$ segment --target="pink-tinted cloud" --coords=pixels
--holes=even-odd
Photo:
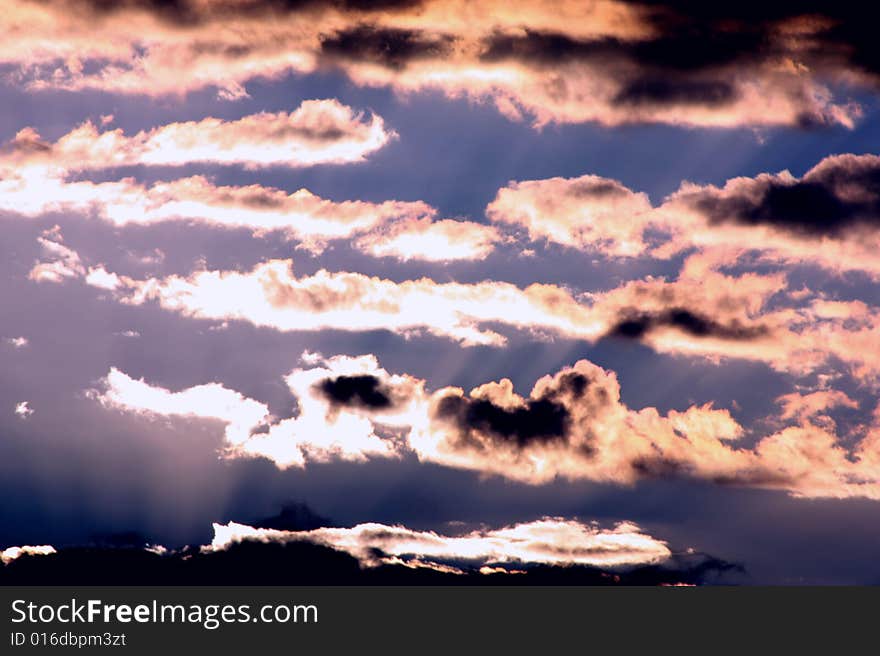
[[[100,129],[91,122],[85,123],[51,143],[44,141],[33,128],[24,128],[4,146],[0,158],[0,171],[44,167],[62,176],[70,172],[133,165],[164,165],[177,166],[194,163],[233,164],[252,167],[269,166],[303,167],[318,164],[343,164],[361,162],[370,154],[383,147],[395,134],[385,128],[383,119],[375,114],[366,116],[333,99],[304,101],[294,112],[260,113],[229,121],[213,118],[168,124],[127,137],[121,129]]]
[[[787,172],[731,179],[722,187],[685,182],[658,206],[652,208],[645,195],[629,190],[619,182],[595,176],[514,182],[501,189],[486,211],[492,221],[523,228],[532,240],[545,240],[609,257],[644,257],[667,258],[692,250],[738,250],[743,254],[756,253],[771,263],[809,264],[835,271],[864,271],[873,276],[880,276],[880,266],[875,254],[880,244],[880,202],[875,189],[880,176],[880,158],[873,155],[843,155],[827,157],[799,179]]]
[[[618,256],[638,256],[647,248],[644,240],[645,220],[653,209],[647,195],[632,192],[619,182],[591,175],[576,178],[552,178],[544,180],[513,182],[501,189],[486,211],[488,217],[494,222],[523,228],[531,240],[536,241],[544,239],[567,246]]]
[[[411,451],[421,460],[538,485],[562,478],[628,486],[652,478],[686,478],[720,484],[779,490],[800,497],[863,497],[880,500],[880,461],[876,447],[880,440],[880,412],[857,431],[861,438],[853,447],[820,412],[832,404],[853,405],[842,394],[781,399],[782,412],[768,422],[780,427],[752,444],[745,443],[746,432],[727,410],[704,404],[662,413],[652,406],[634,410],[622,402],[616,374],[584,360],[538,380],[527,397],[519,395],[507,378],[466,391],[452,386],[429,392],[423,380],[404,374],[392,374],[381,368],[374,356],[325,358],[306,352],[303,365],[285,379],[300,408],[296,417],[272,423],[260,431],[255,417],[230,436],[231,414],[221,417],[228,423],[225,454],[229,457],[266,457],[281,467],[302,467],[313,461],[396,457]],[[122,410],[143,411],[145,398],[160,399],[149,405],[151,412],[218,418],[218,403],[202,394],[208,389],[221,393],[215,386],[201,386],[173,394],[112,372],[98,398]],[[235,399],[234,407],[259,404],[225,389],[221,392]],[[169,402],[187,400],[185,411]]]
[[[479,260],[489,255],[501,239],[499,232],[493,227],[468,221],[447,219],[432,221],[428,216],[389,224],[385,229],[369,233],[359,239],[356,243],[357,248],[376,257],[393,257],[402,261],[419,260],[440,262],[454,260]]]
[[[114,93],[164,95],[215,86],[221,99],[245,98],[249,80],[329,69],[339,70],[360,86],[388,86],[404,94],[435,88],[449,95],[491,100],[507,117],[528,117],[536,123],[597,121],[608,125],[645,121],[704,126],[853,124],[860,108],[835,96],[828,81],[872,86],[877,74],[861,51],[871,44],[840,42],[831,26],[857,27],[859,18],[830,6],[826,15],[787,9],[761,22],[728,6],[714,11],[684,12],[673,3],[650,8],[613,0],[518,3],[515,8],[498,0],[471,3],[460,0],[432,0],[372,5],[349,3],[256,3],[249,0],[185,0],[174,3],[113,3],[14,0],[0,21],[2,32],[16,36],[0,48],[0,61],[15,67],[14,79],[33,88],[97,89]]]
[[[394,136],[383,129],[382,120],[374,115],[369,123],[336,101],[306,101],[292,114],[258,114],[235,121],[204,120],[197,122],[170,124],[128,138],[119,130],[101,132],[89,122],[52,143],[44,142],[32,128],[23,129],[0,152],[0,210],[33,218],[60,212],[95,216],[119,226],[193,220],[213,227],[250,229],[257,235],[278,231],[315,255],[323,251],[331,240],[349,239],[361,251],[379,257],[441,261],[485,258],[501,238],[496,228],[462,220],[438,219],[436,209],[421,201],[387,201],[378,203],[355,200],[336,202],[318,197],[304,188],[292,193],[261,185],[221,186],[200,175],[146,185],[129,178],[99,183],[71,177],[75,173],[120,165],[145,164],[233,163],[248,166],[271,164],[291,166],[358,161]],[[35,271],[43,279],[67,277],[75,270],[68,264],[67,269]]]
[[[765,363],[777,370],[800,375],[819,372],[834,360],[842,362],[858,380],[872,385],[880,376],[880,368],[871,356],[880,341],[880,311],[857,303],[858,314],[846,314],[847,303],[830,302],[810,291],[789,293],[785,274],[725,274],[718,270],[725,262],[736,261],[738,250],[705,252],[689,256],[676,280],[653,277],[628,282],[607,291],[577,294],[561,286],[537,283],[521,288],[506,282],[442,283],[426,278],[396,281],[350,272],[319,271],[308,276],[295,276],[291,260],[270,260],[247,271],[198,270],[187,276],[137,279],[112,273],[100,265],[87,266],[77,261],[78,269],[66,276],[45,274],[43,279],[58,283],[71,276],[108,292],[120,303],[133,305],[154,304],[187,317],[220,321],[240,320],[282,331],[311,331],[329,329],[352,331],[388,330],[408,338],[424,333],[455,340],[464,345],[504,345],[503,329],[596,341],[604,338],[637,339],[658,352],[718,361],[738,359]],[[70,254],[39,262],[30,275],[69,269]]]
[[[175,221],[195,222],[219,228],[251,230],[255,235],[278,233],[298,242],[300,247],[316,254],[321,252],[330,241],[365,235],[386,225],[422,221],[428,226],[437,210],[422,202],[388,201],[377,203],[356,200],[336,202],[321,198],[304,188],[292,193],[262,185],[234,186],[218,186],[201,175],[145,186],[129,178],[113,182],[65,181],[52,177],[33,176],[26,178],[8,178],[0,182],[0,189],[7,192],[0,197],[0,209],[28,217],[39,217],[48,213],[61,212],[98,217],[117,226],[158,224]],[[455,259],[459,251],[449,252],[449,259]],[[413,255],[438,256],[427,251]]]

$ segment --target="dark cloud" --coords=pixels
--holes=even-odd
[[[442,57],[449,54],[454,38],[444,35],[434,35],[414,30],[358,26],[324,38],[321,44],[321,53],[330,60],[337,59],[347,61],[366,62],[380,65],[393,70],[403,70],[409,62],[416,60]]]
[[[471,399],[451,394],[439,400],[435,412],[435,418],[455,423],[463,440],[474,441],[472,435],[475,430],[495,441],[512,443],[522,448],[534,443],[545,443],[564,440],[569,430],[570,420],[569,412],[563,404],[546,398],[538,399],[529,399],[524,406],[508,409],[485,399]]]
[[[62,5],[76,12],[85,12],[96,17],[123,13],[129,11],[140,11],[152,14],[164,22],[181,26],[193,25],[203,22],[205,14],[197,8],[191,0],[85,0],[81,2],[74,2],[70,0],[36,0],[39,4]]]
[[[344,552],[302,541],[293,541],[282,544],[244,541],[220,552],[203,553],[191,546],[167,556],[132,548],[66,548],[51,556],[22,556],[0,568],[0,585],[354,585],[659,585],[681,583],[698,584],[734,581],[745,570],[739,565],[704,555],[675,556],[663,564],[604,570],[587,566],[517,566],[524,574],[482,574],[473,569],[465,569],[463,574],[445,573],[430,569],[393,565],[363,568],[358,560]]]
[[[870,156],[849,156],[828,158],[799,180],[771,177],[756,179],[752,184],[733,191],[700,190],[683,196],[685,201],[707,217],[711,223],[735,223],[753,226],[766,225],[812,237],[839,236],[847,230],[860,227],[880,228],[880,159]]]
[[[685,464],[670,458],[659,456],[651,458],[639,458],[634,460],[630,463],[630,467],[640,478],[649,479],[665,479],[679,477],[687,474]]]
[[[258,520],[249,524],[256,528],[260,528],[287,531],[305,531],[336,526],[331,520],[316,513],[306,504],[300,502],[291,502],[283,506],[280,512],[276,515]]]
[[[631,191],[619,182],[597,177],[588,177],[579,179],[571,182],[566,189],[566,194],[578,199],[584,200],[614,198],[626,198],[632,195]]]
[[[142,533],[137,531],[123,531],[121,532],[100,533],[93,535],[90,541],[90,546],[98,548],[143,548],[150,544],[148,537]]]
[[[768,54],[768,38],[758,29],[719,30],[710,25],[679,24],[671,22],[653,39],[630,41],[613,38],[578,40],[562,34],[527,31],[521,34],[496,34],[485,40],[482,59],[487,62],[514,60],[530,66],[549,68],[572,62],[586,62],[603,68],[620,80],[621,86],[613,100],[615,104],[626,106],[645,106],[684,105],[718,107],[737,102],[740,94],[727,69],[733,66],[752,65]]]
[[[564,34],[533,31],[528,29],[518,34],[497,33],[484,40],[481,59],[487,63],[509,60],[515,60],[537,66],[551,66],[576,60],[605,58],[610,61],[621,53],[625,46],[618,39],[606,38],[585,41],[574,39]]]
[[[746,326],[736,321],[724,324],[713,319],[684,308],[671,308],[658,312],[635,312],[626,316],[609,331],[609,336],[633,339],[639,339],[654,329],[661,327],[673,327],[695,337],[714,337],[733,340],[749,340],[767,334],[767,328],[763,326]]]
[[[612,38],[580,39],[561,33],[526,30],[515,34],[499,32],[484,40],[481,58],[486,62],[517,61],[527,66],[551,69],[572,62],[586,62],[600,66],[622,82],[614,101],[619,104],[644,106],[685,105],[720,107],[739,101],[738,81],[744,71],[762,69],[772,71],[780,61],[788,60],[806,64],[817,78],[833,78],[852,70],[880,82],[880,55],[872,13],[864,3],[791,2],[771,3],[747,3],[728,1],[713,3],[670,0],[640,0],[628,3],[634,5],[651,34],[648,38],[630,39]],[[807,109],[799,119],[800,128],[811,128],[828,124],[830,118]],[[796,40],[784,32],[796,20],[809,21],[813,27],[810,36]],[[794,100],[809,105],[803,88],[793,83],[784,92]]]
[[[371,409],[385,409],[392,406],[392,400],[391,393],[377,377],[370,375],[355,375],[353,376],[340,376],[323,380],[316,384],[322,395],[334,405],[350,407],[359,407]]]
[[[299,12],[346,11],[368,14],[372,12],[407,10],[419,7],[424,0],[216,0],[208,5],[192,0],[31,0],[42,4],[63,5],[75,11],[86,11],[95,16],[118,14],[131,10],[146,12],[169,24],[184,27],[198,25],[213,21],[262,16],[295,14]]]
[[[630,41],[609,37],[581,40],[559,33],[526,30],[517,34],[498,33],[485,40],[482,56],[483,61],[518,60],[535,65],[550,66],[577,60],[603,61],[635,64],[645,69],[685,72],[713,69],[739,62],[755,60],[763,48],[764,37],[759,29],[748,29],[744,26],[729,30],[719,30],[707,25],[697,25],[670,21],[654,38]]]
[[[672,104],[718,106],[734,102],[739,96],[737,89],[730,83],[718,80],[699,81],[681,80],[673,80],[658,76],[658,77],[641,77],[627,84],[615,97],[615,103],[630,105],[655,105]]]

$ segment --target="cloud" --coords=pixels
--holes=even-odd
[[[388,224],[382,229],[368,233],[355,242],[355,246],[360,250],[376,257],[393,257],[405,261],[416,259],[426,261],[441,262],[457,260],[481,260],[488,256],[502,238],[495,228],[470,221],[446,219],[432,220],[428,217],[415,218],[415,217]]]
[[[46,261],[37,260],[28,274],[29,279],[38,282],[47,282],[58,283],[67,278],[76,278],[85,276],[86,272],[78,253],[65,245],[60,231],[60,227],[56,225],[51,229],[44,231],[37,241],[40,245]]]
[[[349,528],[322,528],[306,531],[284,531],[256,528],[232,522],[225,525],[214,523],[214,539],[206,551],[221,551],[243,541],[284,543],[297,541],[310,542],[350,553],[367,567],[389,564],[404,563],[420,567],[456,567],[465,564],[473,568],[501,566],[503,571],[523,565],[576,565],[608,568],[659,563],[672,555],[666,543],[644,533],[635,524],[623,522],[610,529],[600,529],[598,525],[560,518],[545,518],[537,521],[517,524],[493,530],[478,530],[458,536],[443,535],[430,531],[415,531],[399,525],[391,526],[376,523],[362,524]]]
[[[165,417],[190,417],[219,420],[226,425],[223,452],[227,457],[267,457],[282,467],[304,467],[308,461],[319,462],[338,459],[356,461],[377,457],[395,458],[401,455],[403,445],[396,434],[398,427],[410,425],[421,396],[419,392],[424,383],[407,376],[393,376],[379,368],[374,356],[355,358],[338,356],[322,361],[320,366],[293,370],[284,380],[296,400],[297,414],[291,418],[279,419],[270,415],[265,405],[216,383],[196,386],[176,392],[133,379],[114,367],[90,395],[106,407],[128,412],[142,412]],[[366,412],[379,412],[378,416],[365,417]]]
[[[654,477],[692,478],[720,484],[783,490],[797,497],[855,497],[880,498],[880,462],[874,452],[880,435],[880,422],[868,423],[859,429],[864,437],[850,449],[834,432],[833,422],[813,421],[811,413],[791,412],[788,406],[777,420],[795,419],[779,430],[757,440],[753,447],[736,446],[745,432],[727,411],[705,405],[662,414],[653,408],[631,409],[622,404],[616,376],[584,360],[538,381],[527,398],[515,394],[509,381],[486,384],[467,393],[455,388],[434,392],[431,401],[432,424],[427,432],[414,431],[410,438],[421,458],[534,483],[545,483],[557,477],[627,484]],[[477,403],[506,418],[517,409],[524,413],[541,401],[563,407],[566,418],[563,430],[553,430],[552,439],[509,439],[517,434],[504,425],[487,422],[482,415],[450,414],[444,411],[450,397],[466,407]],[[834,402],[851,403],[834,397]]]
[[[747,226],[766,226],[808,237],[839,237],[845,232],[863,229],[874,231],[880,226],[880,157],[872,155],[840,155],[827,157],[799,179],[784,172],[777,175],[762,174],[753,179],[739,178],[728,182],[723,189],[709,187],[701,189],[688,187],[674,197],[676,201],[689,206],[704,216],[710,224],[739,224]]]
[[[785,273],[729,275],[718,270],[738,261],[739,250],[709,250],[688,256],[676,280],[654,277],[630,281],[606,291],[577,294],[563,286],[535,283],[523,288],[505,282],[441,283],[428,278],[398,281],[346,271],[334,272],[323,270],[299,278],[293,273],[291,260],[268,260],[247,271],[197,270],[189,275],[136,279],[108,271],[101,265],[86,266],[65,246],[56,259],[38,262],[30,277],[60,283],[67,277],[76,277],[127,305],[152,304],[190,318],[225,322],[237,320],[285,332],[326,330],[361,331],[385,330],[408,338],[428,334],[453,340],[465,346],[503,346],[507,340],[501,329],[527,331],[539,337],[561,336],[594,342],[607,337],[637,339],[659,353],[708,359],[715,362],[736,359],[765,363],[774,369],[802,376],[841,364],[862,383],[874,384],[880,376],[880,365],[869,355],[880,348],[880,311],[859,303],[831,301],[812,291],[789,292]]]
[[[437,218],[437,210],[424,202],[391,200],[377,203],[357,200],[333,201],[319,197],[303,187],[293,193],[257,184],[241,186],[219,185],[201,174],[145,185],[130,177],[97,183],[72,175],[83,170],[139,163],[186,163],[200,160],[251,165],[257,162],[298,166],[319,161],[342,162],[330,155],[332,149],[344,149],[351,139],[341,132],[321,153],[304,154],[293,137],[285,136],[285,126],[260,125],[262,113],[233,123],[206,119],[198,123],[172,124],[128,138],[118,130],[99,134],[91,124],[77,129],[52,144],[44,143],[32,129],[21,130],[0,154],[0,210],[28,217],[39,217],[49,213],[72,213],[97,217],[118,226],[147,225],[174,221],[202,223],[216,228],[249,229],[257,236],[277,232],[314,254],[320,254],[331,241],[346,239],[367,255],[405,260],[445,261],[484,259],[501,239],[496,228],[468,221]],[[46,279],[70,274],[50,270],[34,273]],[[277,141],[271,148],[260,142],[269,139]],[[243,121],[254,123],[246,130],[240,126]],[[306,101],[323,102],[341,108],[336,101]],[[248,131],[262,134],[247,136]],[[303,111],[305,104],[291,118]]]
[[[453,423],[460,433],[458,439],[462,441],[478,440],[484,436],[494,442],[511,442],[520,448],[533,443],[543,444],[564,438],[569,429],[570,416],[565,406],[547,398],[527,400],[524,405],[504,406],[484,398],[471,399],[456,395],[448,395],[439,400],[434,415],[441,420]],[[586,386],[586,380],[581,376],[572,377],[572,387]]]
[[[0,561],[4,566],[23,556],[34,556],[51,555],[57,553],[54,547],[49,545],[31,546],[13,546],[0,551]]]
[[[294,112],[260,113],[229,121],[210,117],[197,121],[168,124],[127,137],[121,129],[100,131],[93,123],[87,122],[51,143],[44,141],[33,128],[23,128],[0,151],[0,170],[39,167],[62,173],[135,165],[162,165],[179,166],[195,163],[242,165],[250,167],[271,166],[302,167],[320,164],[344,164],[364,161],[366,156],[383,147],[396,134],[386,130],[382,118],[374,114],[367,117],[334,99],[326,100],[305,100]]]
[[[874,252],[880,241],[880,204],[878,198],[880,179],[880,159],[876,155],[846,155],[827,156],[799,179],[787,172],[731,179],[721,188],[710,185],[703,186],[686,183],[666,200],[658,211],[658,225],[670,234],[670,241],[659,249],[660,254],[671,254],[691,246],[710,247],[718,244],[737,245],[744,249],[756,249],[779,261],[813,264],[834,271],[863,271],[875,277],[880,274]]]
[[[63,181],[50,177],[37,176],[26,179],[8,178],[0,182],[0,189],[8,191],[0,201],[0,209],[29,217],[36,217],[53,212],[75,213],[98,217],[117,226],[150,225],[174,221],[196,222],[217,228],[249,229],[256,235],[278,232],[312,253],[320,253],[330,241],[366,235],[382,226],[423,218],[428,225],[437,210],[422,202],[387,201],[379,203],[360,201],[334,202],[317,196],[305,189],[290,193],[262,185],[234,186],[219,186],[201,175],[144,186],[128,178],[113,182]],[[449,251],[440,250],[436,239],[427,245],[439,250],[409,253],[413,257],[456,259],[460,246],[452,245]]]
[[[534,283],[523,289],[505,282],[439,283],[427,278],[398,282],[351,272],[329,272],[323,269],[309,276],[295,277],[290,260],[269,260],[248,271],[197,271],[187,277],[175,276],[137,280],[91,266],[85,282],[104,289],[112,289],[120,303],[140,305],[155,300],[161,307],[194,318],[245,321],[283,331],[334,329],[351,331],[386,330],[407,336],[423,332],[456,340],[465,345],[503,345],[507,339],[488,326],[502,326],[592,340],[599,339],[620,322],[620,315],[637,306],[647,311],[653,305],[694,306],[705,305],[706,281],[693,279],[668,282],[658,279],[630,283],[611,291],[581,297],[560,286]],[[767,299],[784,287],[784,278],[749,275],[737,279],[717,274],[717,322],[742,323],[740,333],[733,335],[720,329],[711,334],[683,321],[667,321],[666,326],[694,339],[717,338],[714,344],[706,339],[706,352],[718,357],[728,344],[745,342],[745,336],[770,340],[772,331],[747,327],[754,323],[751,315],[759,312]],[[690,350],[700,355],[698,346]]]
[[[684,478],[718,484],[777,490],[808,498],[880,498],[880,458],[876,455],[880,436],[880,409],[872,420],[854,430],[861,438],[851,444],[822,412],[833,405],[855,406],[844,394],[830,394],[780,397],[781,414],[768,418],[775,430],[749,444],[744,443],[745,429],[725,410],[706,404],[662,413],[652,406],[634,410],[623,403],[616,374],[584,360],[538,380],[527,397],[519,396],[508,379],[486,383],[467,392],[455,386],[427,391],[425,381],[406,374],[392,374],[381,368],[374,356],[322,358],[305,353],[305,367],[294,369],[285,379],[298,407],[297,416],[260,425],[264,415],[239,423],[240,430],[226,430],[226,457],[266,457],[283,468],[336,459],[360,461],[376,457],[399,457],[410,452],[424,461],[541,486],[559,478],[628,486],[654,478]],[[135,382],[133,393],[131,379],[111,370],[99,399],[122,410],[149,409],[154,412],[220,418],[218,402],[203,393],[218,386],[201,386],[175,393],[181,407],[168,402],[169,391]],[[241,405],[263,407],[225,388],[221,393]],[[147,405],[141,398],[161,399]]]
[[[648,534],[631,522],[621,522],[610,528],[574,519],[548,517],[494,529],[483,528],[451,535],[427,530],[413,530],[400,525],[369,523],[338,529],[319,526],[314,529],[280,530],[262,529],[239,523],[215,524],[213,545],[169,549],[159,545],[143,546],[115,541],[85,547],[69,546],[52,552],[52,558],[16,558],[0,568],[0,582],[4,585],[44,585],[53,581],[71,585],[122,583],[128,584],[247,585],[282,583],[289,585],[437,585],[653,585],[698,584],[729,581],[725,575],[744,571],[740,566],[689,550],[680,554],[671,551],[665,542]],[[25,547],[21,549],[52,549],[48,547]]]
[[[609,335],[626,338],[640,338],[649,332],[661,327],[677,327],[685,333],[696,337],[713,336],[733,340],[750,340],[768,333],[765,327],[759,326],[746,327],[735,323],[727,325],[685,308],[671,308],[658,313],[648,313],[635,311],[624,318],[612,328]]]
[[[139,305],[153,300],[164,308],[190,317],[221,320],[242,320],[283,331],[298,331],[331,329],[353,331],[386,330],[406,336],[424,332],[453,339],[467,345],[484,344],[501,345],[506,338],[482,325],[495,322],[522,329],[542,329],[574,336],[597,336],[602,328],[590,321],[589,308],[581,304],[568,292],[556,286],[535,284],[523,289],[507,283],[489,281],[475,284],[441,283],[425,278],[400,282],[349,272],[320,271],[300,278],[294,275],[291,260],[269,260],[246,272],[222,271],[198,271],[186,277],[138,280],[109,273],[100,268],[93,268],[86,282],[93,285],[96,277],[110,281],[120,302]]]
[[[149,385],[142,379],[134,379],[116,368],[112,368],[102,381],[103,390],[91,393],[105,407],[158,416],[178,416],[217,420],[226,425],[225,438],[231,446],[245,442],[252,431],[269,420],[268,408],[263,404],[247,398],[216,383],[201,385],[176,392],[161,387]]]
[[[29,407],[29,401],[22,401],[15,404],[14,413],[19,419],[26,419],[33,415],[35,411]]]
[[[374,409],[391,407],[392,401],[389,392],[382,388],[382,383],[376,376],[365,374],[350,376],[340,376],[324,379],[318,383],[318,389],[331,403],[343,406],[361,406]]]
[[[780,419],[785,420],[794,419],[800,422],[826,418],[825,412],[831,408],[842,407],[853,409],[858,409],[858,403],[843,392],[838,390],[820,390],[808,393],[792,392],[776,398],[782,409]]]
[[[4,342],[16,349],[24,348],[29,345],[29,341],[26,337],[20,336],[16,337],[10,337],[4,338]]]
[[[0,49],[0,61],[12,67],[14,81],[34,89],[56,88],[158,96],[214,87],[222,99],[246,98],[250,80],[336,69],[358,85],[389,87],[403,94],[435,89],[450,95],[491,100],[508,118],[529,118],[537,124],[594,121],[610,125],[651,122],[722,127],[780,125],[809,127],[831,124],[851,126],[861,113],[859,107],[834,94],[839,84],[874,89],[880,70],[862,14],[850,1],[822,7],[785,6],[759,16],[739,3],[726,2],[696,12],[691,4],[668,1],[648,5],[611,0],[587,2],[535,0],[512,7],[498,0],[476,3],[454,0],[383,2],[258,2],[217,0],[172,2],[80,3],[58,0],[37,3],[15,0],[0,21],[2,32],[17,36]]]
[[[544,239],[576,248],[601,250],[604,254],[622,256],[640,255],[646,248],[643,238],[644,227],[639,218],[653,210],[646,194],[632,192],[619,182],[593,175],[569,179],[557,177],[544,180],[513,182],[501,189],[485,211],[491,221],[524,228],[533,241]]]
[[[880,156],[847,154],[826,157],[799,179],[787,172],[729,179],[723,187],[686,182],[658,206],[652,207],[645,194],[633,192],[617,181],[594,176],[513,182],[501,189],[486,211],[491,221],[523,228],[531,240],[545,240],[609,257],[649,257],[666,259],[694,249],[739,249],[744,254],[758,252],[768,263],[806,263],[835,271],[863,271],[876,277],[880,272],[875,253],[880,239]]]

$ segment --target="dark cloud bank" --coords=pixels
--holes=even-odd
[[[0,585],[465,585],[651,585],[736,583],[745,573],[743,566],[704,554],[692,553],[674,555],[662,564],[603,569],[586,566],[516,565],[517,573],[482,573],[465,563],[455,563],[464,573],[448,573],[431,569],[401,565],[362,566],[358,559],[344,552],[307,542],[265,543],[246,540],[221,551],[205,552],[191,546],[165,554],[145,550],[148,539],[135,531],[97,537],[89,545],[62,548],[55,554],[44,556],[23,555],[0,568]],[[303,504],[286,505],[278,515],[253,523],[256,527],[290,531],[303,531],[334,525]]]

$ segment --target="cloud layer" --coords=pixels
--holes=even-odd
[[[246,84],[254,79],[335,69],[361,86],[388,86],[404,94],[434,88],[448,94],[490,99],[508,118],[528,117],[537,123],[595,121],[609,125],[644,121],[706,126],[852,124],[860,114],[858,106],[834,95],[835,84],[874,88],[880,70],[858,6],[847,1],[832,6],[785,3],[760,15],[740,3],[722,2],[707,8],[673,0],[649,4],[607,0],[552,2],[537,0],[514,8],[494,0],[475,4],[456,0],[369,3],[339,2],[256,3],[251,0],[194,0],[122,3],[14,0],[0,24],[4,32],[18,35],[13,46],[0,49],[0,61],[12,67],[15,81],[36,89],[100,90],[125,94],[179,94],[214,86],[222,99],[246,97]]]
[[[368,117],[334,100],[307,100],[291,113],[260,113],[229,121],[211,118],[182,123],[169,123],[128,137],[119,129],[102,130],[89,121],[52,142],[44,141],[34,128],[23,128],[0,149],[0,211],[31,218],[59,213],[98,218],[118,226],[149,225],[171,222],[199,223],[218,228],[251,230],[254,234],[279,233],[315,255],[321,253],[331,241],[345,239],[368,255],[406,260],[446,261],[484,259],[500,238],[496,228],[464,220],[438,219],[436,209],[421,201],[330,201],[302,188],[292,192],[256,184],[240,186],[220,185],[202,174],[145,184],[131,177],[93,183],[88,177],[121,167],[154,166],[234,165],[249,168],[272,166],[298,168],[322,164],[340,165],[362,162],[396,136],[375,113]],[[72,268],[35,274],[46,280],[69,276]]]

